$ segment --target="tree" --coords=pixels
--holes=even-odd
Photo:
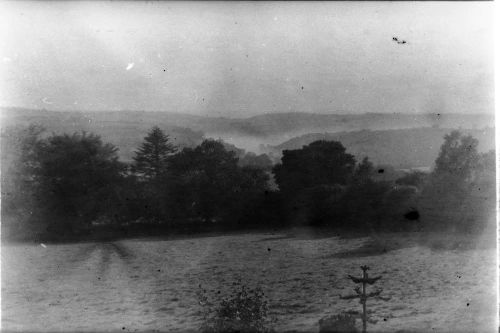
[[[186,148],[170,158],[169,177],[172,186],[170,190],[172,207],[179,218],[198,218],[206,222],[237,219],[238,212],[242,211],[242,206],[246,200],[251,201],[252,195],[258,192],[262,195],[267,185],[267,177],[262,170],[249,168],[242,168],[238,166],[238,160],[234,152],[226,150],[221,142],[213,140],[205,140],[195,148]]]
[[[288,193],[318,185],[333,185],[338,184],[343,185],[348,183],[356,164],[354,156],[345,152],[345,148],[340,142],[332,141],[324,141],[320,140],[312,143],[297,150],[284,150],[281,164],[276,165],[273,169],[276,181],[281,191]]]
[[[268,155],[264,154],[256,155],[255,153],[249,152],[250,153],[246,153],[243,157],[239,159],[239,165],[242,166],[246,166],[263,169],[264,170],[271,170],[273,164],[271,160]]]
[[[358,229],[364,229],[369,228],[378,229],[382,227],[383,218],[386,212],[383,205],[385,196],[392,187],[389,182],[375,181],[369,179],[363,182],[354,182],[347,187],[338,207],[339,211],[338,213],[341,217],[341,224],[346,227]]]
[[[232,201],[230,199],[234,194],[233,181],[237,171],[237,159],[234,152],[227,151],[222,143],[214,140],[206,140],[194,149],[186,148],[171,158],[171,175],[177,186],[173,189],[178,213],[182,215],[186,214],[193,218],[199,217],[206,221],[211,221],[220,217],[221,210]]]
[[[458,186],[463,186],[471,181],[475,170],[478,168],[479,154],[477,150],[478,144],[478,140],[469,135],[467,136],[463,135],[460,131],[456,130],[445,136],[443,145],[441,146],[440,153],[435,162],[435,167],[432,174],[433,180],[446,180],[450,186],[453,183]]]
[[[414,230],[420,227],[420,213],[415,209],[416,205],[416,200],[418,193],[418,188],[413,185],[397,185],[391,187],[383,196],[382,213],[380,223],[380,227],[391,230],[391,231]]]
[[[8,128],[2,131],[1,149],[2,157],[2,169],[1,178],[2,198],[1,202],[2,224],[2,238],[14,239],[31,238],[40,233],[39,225],[34,224],[34,220],[36,209],[34,172],[38,166],[38,162],[35,156],[36,151],[41,143],[41,137],[45,130],[43,127],[36,125],[31,125],[25,128]]]
[[[314,226],[340,226],[341,222],[346,217],[342,215],[342,199],[345,194],[346,187],[337,184],[335,185],[320,185],[309,188],[303,192],[303,199],[306,203],[307,210],[306,214],[308,223]]]
[[[477,150],[478,141],[471,136],[467,136],[455,130],[445,136],[438,158],[436,159],[435,166],[430,176],[427,184],[424,188],[420,202],[423,217],[428,227],[435,228],[451,228],[455,230],[465,230],[471,227],[470,209],[467,208],[467,203],[470,198],[470,193],[476,172],[480,167],[480,156]]]
[[[274,178],[279,188],[284,206],[282,208],[287,220],[293,224],[326,224],[336,214],[329,209],[325,211],[329,207],[333,207],[343,189],[351,180],[356,163],[354,156],[347,153],[345,147],[338,141],[316,141],[297,150],[284,150],[281,162],[273,167]]]
[[[141,216],[150,222],[165,223],[170,219],[170,214],[168,204],[167,171],[169,159],[178,149],[170,142],[169,137],[159,127],[155,126],[148,133],[143,142],[135,154],[132,166],[132,170],[137,177],[136,186],[137,184],[138,200],[141,203],[139,211]]]
[[[159,127],[155,126],[148,133],[138,151],[136,151],[134,159],[133,170],[142,178],[148,181],[157,180],[166,170],[168,161],[168,157],[175,153],[177,149],[173,144],[169,142],[169,136],[164,133]]]
[[[467,231],[482,231],[486,230],[493,238],[496,234],[496,183],[495,151],[493,150],[479,155],[478,166],[475,170],[472,181],[469,187],[463,209],[465,213]]]
[[[369,161],[368,157],[364,157],[361,163],[359,163],[356,167],[354,171],[353,180],[355,182],[359,182],[361,183],[371,179],[374,174],[375,170],[374,165]]]
[[[115,203],[117,192],[117,186],[122,180],[126,165],[118,161],[117,148],[110,144],[104,144],[99,136],[83,133],[54,135],[44,140],[36,147],[32,162],[36,162],[36,166],[33,171],[36,197],[38,204],[38,212],[47,225],[47,232],[53,236],[71,236],[89,229],[92,222],[103,216],[111,214],[110,207]]]
[[[420,171],[412,171],[397,179],[395,182],[397,185],[401,185],[414,186],[420,189],[424,185],[426,180],[428,177],[428,173],[427,173]]]

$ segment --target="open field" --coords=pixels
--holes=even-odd
[[[360,310],[360,305],[355,301],[340,300],[338,295],[351,293],[353,285],[345,274],[359,275],[362,263],[371,266],[371,274],[384,276],[375,286],[383,288],[383,295],[392,299],[388,302],[369,300],[368,305],[373,323],[367,327],[373,332],[421,331],[446,332],[496,332],[495,250],[490,246],[472,246],[463,242],[424,234],[396,234],[373,237],[341,237],[326,234],[319,238],[303,230],[294,232],[255,233],[168,240],[126,240],[108,243],[89,243],[48,245],[3,245],[2,250],[2,329],[9,331],[195,331],[199,325],[199,307],[196,292],[200,284],[214,293],[226,294],[238,278],[252,286],[260,285],[271,302],[271,310],[277,321],[275,327],[278,331],[292,330],[317,332],[319,318],[343,310]]]

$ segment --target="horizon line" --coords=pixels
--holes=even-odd
[[[0,106],[0,109],[18,109],[28,111],[56,112],[79,113],[109,113],[132,112],[175,114],[189,116],[207,118],[218,118],[241,119],[247,119],[261,116],[293,114],[332,116],[345,116],[368,115],[388,115],[392,114],[397,115],[406,115],[410,116],[427,115],[435,115],[439,116],[450,115],[482,115],[495,116],[495,111],[491,112],[475,112],[471,113],[459,112],[410,112],[359,112],[345,113],[345,111],[340,111],[344,113],[332,113],[316,112],[298,111],[266,112],[245,116],[218,115],[196,114],[186,112],[182,112],[159,110],[135,110],[131,109],[111,110],[88,110],[60,109],[35,108],[31,107],[14,106]]]

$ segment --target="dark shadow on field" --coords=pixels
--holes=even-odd
[[[283,240],[287,239],[306,240],[316,240],[333,238],[342,236],[341,235],[338,230],[330,229],[326,228],[310,227],[295,227],[291,228],[286,228],[282,229],[274,230],[276,236],[268,237],[258,240],[258,242],[265,241]]]
[[[326,259],[335,258],[354,258],[374,256],[379,256],[398,249],[404,248],[406,246],[397,247],[385,245],[376,241],[368,241],[360,247],[349,251],[340,252],[335,254],[323,257]]]
[[[112,254],[116,254],[119,258],[128,264],[133,255],[127,248],[120,244],[114,243],[97,243],[95,249],[100,249],[100,258],[97,270],[98,276],[103,276],[107,271],[111,263],[111,258]]]
[[[118,243],[109,243],[109,244],[116,253],[118,254],[119,258],[125,261],[127,261],[133,257],[133,254],[131,253],[129,249],[128,249],[124,246]]]
[[[421,245],[419,239],[424,239],[427,237],[418,233],[407,232],[391,233],[364,231],[366,232],[357,231],[310,227],[296,227],[278,231],[275,236],[262,238],[254,242],[276,241],[292,239],[295,240],[311,240],[336,239],[340,242],[346,242],[354,240],[359,240],[361,244],[360,246],[347,251],[341,252],[326,256],[325,258],[350,258],[374,256],[382,255],[392,251]]]
[[[353,258],[383,255],[389,252],[406,248],[417,247],[426,248],[434,252],[449,251],[465,251],[475,249],[483,249],[494,248],[496,245],[494,235],[492,236],[485,233],[481,234],[469,234],[446,232],[413,232],[385,233],[380,233],[362,234],[356,233],[352,234],[346,233],[341,235],[339,239],[347,239],[368,238],[361,246],[355,249],[330,255],[328,258]]]
[[[212,237],[229,236],[235,236],[248,234],[283,235],[285,229],[274,227],[276,226],[253,228],[243,228],[236,226],[214,225],[210,224],[202,225],[187,225],[182,228],[176,228],[154,224],[138,224],[127,226],[97,226],[91,231],[70,237],[59,238],[27,240],[1,239],[2,245],[31,244],[38,245],[42,243],[47,245],[52,244],[99,244],[112,243],[127,240],[154,241],[191,239]]]
[[[302,227],[300,228],[294,228],[290,231],[296,239],[301,240],[316,240],[333,238],[337,237],[341,237],[341,231],[333,229],[326,228],[310,227]]]
[[[260,239],[256,242],[274,241],[277,240],[294,239],[297,237],[291,235],[287,235],[285,236],[268,237]]]
[[[340,235],[339,240],[366,239],[362,245],[354,249],[333,254],[324,258],[354,258],[374,256],[384,255],[392,251],[413,247],[417,245],[417,241],[414,235],[410,235],[406,233],[392,233],[388,234],[380,233],[363,234],[357,233],[348,233]]]
[[[455,233],[451,232],[447,233],[440,232],[434,233],[428,233],[420,236],[418,242],[419,246],[423,246],[429,248],[432,252],[453,251],[463,251],[475,249],[480,249],[484,250],[489,249],[496,248],[496,232],[492,229],[491,231],[476,234],[472,233],[467,234],[461,233]]]

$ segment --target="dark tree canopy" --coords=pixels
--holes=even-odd
[[[428,178],[428,174],[424,172],[420,171],[412,171],[397,179],[395,182],[398,185],[403,185],[414,186],[418,188],[421,188],[424,184],[427,178]]]
[[[355,182],[363,182],[369,179],[374,175],[375,169],[374,165],[369,161],[368,157],[364,157],[361,163],[358,164],[355,169],[353,177]]]
[[[453,131],[444,137],[444,142],[441,147],[440,154],[436,160],[435,167],[429,178],[428,183],[424,188],[420,202],[423,217],[429,228],[450,228],[456,230],[473,230],[475,222],[474,212],[479,206],[473,195],[478,186],[474,184],[474,178],[481,169],[481,155],[477,152],[478,141],[471,136],[467,136],[458,131]]]
[[[221,142],[213,140],[204,140],[202,144],[193,149],[187,147],[170,159],[170,170],[171,180],[174,185],[173,192],[175,209],[183,214],[187,214],[193,217],[199,217],[206,221],[222,219],[232,211],[238,205],[253,192],[266,186],[267,177],[262,170],[242,168],[238,166],[238,160],[234,152],[227,151]]]
[[[479,158],[479,154],[477,150],[478,144],[478,140],[469,135],[467,136],[463,135],[460,131],[455,130],[445,136],[443,145],[441,147],[440,153],[435,163],[435,167],[433,171],[434,178],[447,178],[461,184],[471,181],[473,175],[475,170],[478,166]]]
[[[37,147],[33,158],[37,163],[37,167],[34,172],[37,199],[40,203],[41,213],[47,221],[51,221],[49,227],[57,230],[64,224],[64,232],[74,232],[88,227],[91,222],[108,212],[109,206],[116,194],[115,185],[123,178],[124,165],[118,161],[117,148],[110,144],[103,144],[99,136],[83,133],[70,135],[54,135],[41,142]]]
[[[225,149],[223,144],[214,140],[206,140],[194,149],[186,148],[179,153],[172,157],[170,166],[171,174],[176,185],[174,193],[176,204],[176,208],[181,210],[181,214],[187,214],[193,217],[199,216],[206,220],[218,217],[220,209],[224,203],[227,203],[229,199],[234,193],[233,184],[232,180],[235,176],[237,168],[237,159],[234,152],[230,152]]]
[[[35,156],[37,152],[38,147],[41,143],[41,135],[45,131],[43,127],[36,125],[30,125],[29,127],[23,128],[7,128],[2,132],[1,149],[2,159],[1,186],[2,192],[1,205],[2,221],[1,225],[2,229],[2,236],[6,235],[10,238],[18,238],[18,239],[36,234],[41,229],[32,224],[33,214],[36,210],[36,204],[34,195],[35,187],[35,182],[34,173],[37,169],[39,165],[38,161]]]
[[[155,126],[150,131],[144,139],[144,141],[136,153],[134,158],[133,170],[141,177],[147,180],[157,179],[160,175],[166,171],[169,156],[176,152],[176,148],[169,140],[169,136],[164,133],[160,128]]]
[[[276,181],[281,191],[287,192],[319,185],[347,184],[352,174],[356,164],[354,156],[347,153],[345,148],[340,142],[332,141],[316,141],[300,149],[296,150],[284,150],[281,164],[276,165],[273,169]]]
[[[24,239],[73,239],[111,230],[126,235],[146,231],[151,233],[213,228],[227,229],[255,226],[303,224],[359,230],[404,230],[439,229],[473,232],[495,227],[495,150],[482,154],[477,151],[478,141],[455,130],[446,136],[432,173],[397,173],[389,166],[375,168],[366,157],[359,164],[339,141],[317,141],[296,150],[285,150],[280,163],[272,168],[275,183],[270,184],[270,158],[266,155],[256,155],[215,140],[204,140],[200,145],[177,152],[167,136],[157,126],[151,130],[136,153],[133,164],[129,166],[119,161],[116,147],[102,142],[99,136],[83,133],[46,136],[39,126],[2,130],[2,237],[23,239],[15,234],[25,234]],[[136,173],[129,173],[129,167]]]
[[[249,152],[248,152],[241,158],[240,158],[239,162],[240,166],[246,166],[258,168],[266,170],[270,170],[272,167],[272,161],[269,157],[268,155],[264,154],[256,155],[255,153]]]

